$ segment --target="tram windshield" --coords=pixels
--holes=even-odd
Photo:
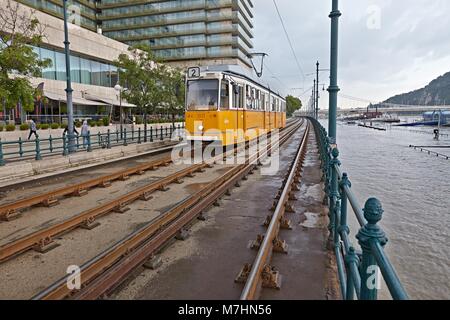
[[[215,79],[205,79],[203,80],[194,80],[188,81],[187,86],[187,110],[218,110],[219,80]]]

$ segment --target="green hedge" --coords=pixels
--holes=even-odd
[[[4,126],[2,125],[0,125],[0,131],[1,133],[4,129]]]
[[[30,129],[29,125],[25,123],[26,124],[22,124],[21,123],[20,128],[21,131],[25,131]]]
[[[98,120],[96,123],[97,126],[99,127],[104,126],[104,124],[103,120]]]
[[[11,124],[7,124],[9,125],[6,125],[6,131],[10,131],[9,132],[15,131],[16,128],[15,125]]]
[[[46,130],[49,129],[49,124],[41,124],[41,126],[40,126],[42,130]]]
[[[102,120],[104,126],[109,126],[109,118],[108,117],[104,117]]]
[[[60,128],[62,129],[66,129],[68,126],[68,125],[64,123],[65,124],[61,124]]]
[[[76,123],[75,121],[75,125],[78,129],[79,128],[82,126],[82,123],[78,121]]]
[[[52,123],[51,125],[51,129],[57,129],[61,126],[57,123]]]

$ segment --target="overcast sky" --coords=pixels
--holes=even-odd
[[[432,80],[450,70],[450,1],[446,0],[340,0],[340,8],[342,15],[340,21],[339,80],[342,95],[350,96],[374,102],[382,101],[396,94],[410,91],[424,86]],[[329,69],[330,20],[327,16],[331,10],[331,0],[276,0],[305,76],[303,77],[295,62],[275,9],[273,0],[253,0],[255,11],[254,47],[255,52],[265,52],[269,54],[266,60],[265,78],[279,85],[285,94],[290,93],[298,96],[306,91],[309,92],[301,97],[304,102],[308,100],[314,77],[308,74],[314,72],[316,59],[321,62],[321,68]],[[368,102],[359,102],[340,96],[339,107],[351,107],[366,106]],[[321,108],[327,108],[328,100],[328,92],[322,91]],[[329,84],[329,72],[321,72],[321,83]],[[271,78],[274,74],[279,79]],[[305,88],[295,90],[291,88]]]

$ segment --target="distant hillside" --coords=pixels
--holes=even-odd
[[[425,87],[411,92],[398,95],[390,98],[383,102],[384,103],[402,104],[409,105],[445,105],[443,104],[450,105],[450,72],[445,74],[432,81]]]

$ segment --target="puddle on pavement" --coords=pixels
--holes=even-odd
[[[304,215],[306,218],[300,225],[307,228],[316,228],[320,227],[319,222],[319,218],[320,218],[319,214],[310,212],[305,212]]]

